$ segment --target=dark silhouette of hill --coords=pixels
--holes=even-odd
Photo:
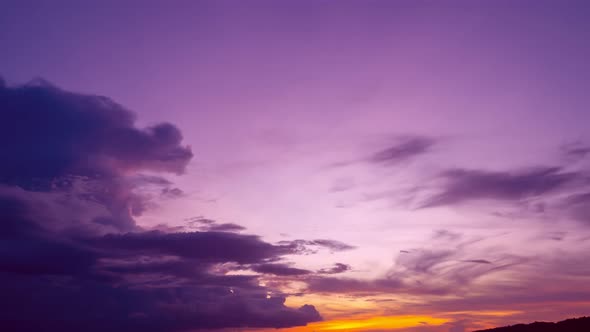
[[[520,324],[509,326],[483,330],[473,331],[476,332],[579,332],[590,331],[590,317],[582,317],[578,318],[568,319],[556,323],[550,322],[536,322],[529,324]]]

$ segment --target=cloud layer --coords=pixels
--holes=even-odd
[[[301,325],[322,319],[313,306],[305,305],[297,309],[284,306],[285,296],[279,292],[260,286],[256,275],[227,275],[227,271],[253,267],[263,273],[283,274],[299,270],[276,263],[286,255],[299,254],[306,247],[305,243],[270,244],[256,236],[234,233],[244,229],[238,224],[201,223],[199,231],[176,232],[172,230],[148,231],[137,225],[133,217],[150,208],[151,191],[172,199],[183,193],[164,178],[140,172],[182,174],[193,155],[190,148],[182,145],[182,135],[176,127],[166,123],[140,129],[135,126],[133,114],[107,98],[64,91],[44,81],[37,81],[26,85],[14,87],[0,86],[0,200],[2,228],[0,236],[0,326],[11,331],[177,331],[199,328],[259,327],[283,327]],[[343,244],[326,242],[313,245],[338,246]]]

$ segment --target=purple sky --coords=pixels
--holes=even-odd
[[[590,5],[585,1],[8,1],[0,3],[0,96],[1,132],[0,204],[9,222],[30,227],[9,225],[8,235],[0,238],[9,252],[0,250],[1,289],[47,289],[46,297],[64,294],[61,302],[78,308],[79,298],[58,287],[20,280],[19,275],[48,278],[54,286],[68,275],[89,290],[85,298],[99,304],[86,310],[98,310],[113,297],[129,298],[117,314],[108,312],[112,330],[153,327],[170,332],[195,329],[244,327],[263,328],[299,326],[323,318],[316,331],[340,320],[413,315],[444,319],[442,331],[457,332],[500,324],[588,315],[590,306],[590,178],[590,61]],[[39,314],[49,299],[30,306],[16,290],[0,304],[4,309],[17,301],[27,308],[21,316],[0,313],[0,324],[19,323],[23,332],[34,328],[24,317],[67,331],[96,318],[87,312],[79,322],[58,319],[63,312]],[[44,259],[36,249],[51,247],[55,266],[37,266]],[[239,304],[224,299],[230,292],[241,296]],[[183,316],[175,326],[166,315]],[[22,85],[38,77],[50,82]],[[76,273],[63,266],[72,260]],[[371,330],[394,328],[377,324]],[[430,327],[418,323],[417,332]],[[221,298],[211,290],[227,292]],[[240,313],[252,319],[239,321]],[[94,96],[110,98],[116,105]]]

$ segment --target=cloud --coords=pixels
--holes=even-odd
[[[350,278],[324,277],[315,277],[307,280],[308,288],[308,292],[319,293],[347,293],[351,294],[360,293],[386,293],[399,292],[404,289],[404,285],[402,281],[394,278],[381,278],[370,280],[365,280]]]
[[[389,164],[407,160],[418,155],[423,154],[429,151],[435,143],[435,140],[431,138],[419,136],[404,137],[395,145],[380,151],[372,155],[369,159],[370,162],[377,163],[384,163]]]
[[[236,232],[240,231],[245,230],[245,227],[238,225],[234,223],[221,223],[223,224],[218,224],[210,225],[207,230],[209,231],[230,232]]]
[[[423,249],[421,250],[413,250],[412,252],[399,256],[396,262],[397,267],[401,267],[404,271],[408,271],[412,273],[426,273],[430,272],[432,268],[444,261],[450,259],[454,255],[454,251],[450,250],[429,250]]]
[[[581,178],[581,174],[574,172],[566,172],[558,167],[542,167],[516,172],[500,172],[476,170],[456,169],[444,172],[441,176],[444,181],[441,192],[429,198],[423,203],[422,208],[433,207],[444,205],[451,205],[479,199],[486,199],[515,201],[539,196],[559,189]]]
[[[184,196],[184,192],[180,189],[178,188],[174,188],[166,187],[161,190],[161,195],[168,198],[176,198]]]
[[[350,265],[345,264],[341,263],[335,263],[334,266],[328,269],[322,269],[317,272],[320,274],[337,274],[345,272],[351,270],[351,269]]]
[[[383,165],[391,165],[410,160],[415,157],[429,152],[436,143],[434,138],[422,136],[402,136],[397,138],[395,144],[366,156],[348,160],[334,162],[329,165],[330,168],[337,168],[344,167],[360,163],[369,163]],[[353,186],[346,184],[341,186],[338,182],[333,186],[332,191],[341,191],[349,189]]]
[[[316,253],[320,249],[327,249],[332,252],[338,252],[352,250],[356,248],[355,246],[351,245],[335,240],[326,239],[306,240],[300,240],[284,241],[280,241],[279,244],[292,248],[294,252],[302,254],[309,254]]]
[[[187,226],[181,228],[191,230],[206,231],[219,232],[239,232],[245,230],[245,227],[234,223],[220,223],[215,220],[206,218],[199,216],[185,219],[187,222]]]
[[[484,259],[473,259],[469,260],[462,260],[462,262],[470,263],[483,264],[493,264],[489,261]]]
[[[472,287],[482,277],[501,272],[518,267],[528,261],[525,257],[496,253],[487,250],[488,254],[494,256],[493,260],[469,258],[467,247],[474,241],[464,241],[451,248],[414,249],[399,255],[390,270],[384,275],[375,278],[367,279],[313,275],[305,279],[307,283],[309,292],[347,294],[357,296],[388,294],[435,297],[441,296],[469,294]]]
[[[201,216],[197,216],[197,217],[186,218],[185,221],[192,225],[201,224],[206,224],[204,225],[216,223],[216,221],[211,219],[206,218]]]
[[[590,223],[590,192],[583,193],[573,194],[564,199],[561,203],[560,206],[570,217],[576,220],[586,223]]]
[[[245,235],[227,232],[197,232],[165,233],[157,231],[120,234],[110,234],[97,238],[85,240],[96,247],[105,250],[117,250],[120,254],[131,253],[136,256],[167,255],[201,260],[210,263],[235,262],[241,264],[251,264],[276,259],[283,255],[296,253],[291,246],[287,246],[270,244],[262,241],[256,235]]]
[[[441,252],[423,252],[421,251],[417,254],[412,253],[403,255],[408,257],[399,257],[393,269],[387,275],[371,279],[359,279],[347,277],[339,277],[317,276],[312,277],[307,280],[309,292],[328,293],[365,294],[393,293],[430,294],[448,293],[449,289],[444,285],[431,286],[421,282],[417,282],[420,275],[427,274],[432,267],[438,264],[444,259],[450,257],[451,253],[447,251]]]
[[[111,176],[125,171],[146,170],[171,172],[179,174],[183,173],[186,165],[193,155],[190,148],[181,145],[182,135],[176,127],[168,123],[158,124],[141,130],[134,126],[135,115],[106,97],[78,94],[64,91],[44,81],[36,81],[24,86],[0,88],[0,104],[2,108],[0,127],[0,156],[3,161],[0,167],[1,181],[24,186],[31,185],[31,180],[50,180],[67,174],[85,176]]]
[[[431,331],[445,330],[475,330],[475,322],[497,320],[505,321],[507,316],[518,315],[529,315],[534,316],[539,314],[539,306],[546,307],[557,303],[561,313],[573,310],[587,310],[586,300],[588,296],[587,267],[581,262],[585,259],[584,249],[579,248],[578,254],[561,252],[543,257],[522,257],[504,254],[496,248],[479,248],[492,257],[488,260],[470,259],[466,257],[477,248],[464,246],[465,241],[449,255],[444,254],[449,249],[415,249],[404,255],[413,256],[406,260],[398,260],[387,275],[371,279],[327,277],[315,277],[307,279],[309,287],[308,291],[360,302],[371,301],[379,308],[388,308],[386,302],[392,302],[398,305],[389,308],[399,314],[417,315],[434,312],[441,313],[454,320],[447,325]],[[420,265],[423,260],[427,260],[429,268],[413,268]],[[416,331],[432,330],[420,328]]]
[[[22,278],[24,274],[37,278],[55,278],[57,272],[72,279],[64,280],[63,285],[44,284],[39,286],[39,292],[53,298],[66,298],[65,302],[60,302],[61,308],[77,319],[64,321],[55,327],[67,331],[81,328],[86,324],[111,330],[150,331],[166,330],[173,331],[192,328],[265,327],[285,327],[305,324],[322,318],[310,305],[298,310],[284,306],[285,297],[275,290],[271,299],[266,298],[269,289],[259,286],[255,276],[228,275],[216,273],[219,264],[259,264],[280,259],[283,254],[291,252],[291,248],[274,245],[261,241],[257,236],[220,232],[167,233],[152,231],[117,235],[111,234],[94,238],[74,239],[74,245],[51,255],[52,251],[60,249],[55,243],[51,245],[52,250],[47,254],[47,247],[38,248],[45,253],[23,264],[28,267],[27,273],[13,269],[10,276]],[[38,322],[49,318],[43,316],[42,307],[32,307],[28,305],[14,318],[27,327],[28,317],[34,317]],[[108,325],[82,312],[73,305],[85,299],[92,299],[94,311],[102,313],[109,321]],[[109,307],[113,301],[123,301],[127,305],[113,308]],[[62,266],[82,266],[75,271],[64,270]],[[47,265],[52,268],[61,267],[61,271],[39,269],[39,263],[41,268]],[[77,293],[68,294],[68,288],[79,288]],[[38,240],[33,242],[36,248],[41,244]],[[8,270],[2,264],[4,273]]]
[[[355,249],[356,247],[339,241],[326,239],[315,239],[317,240],[310,241],[309,240],[308,245],[313,245],[323,247],[328,249],[332,251],[345,251]]]
[[[432,238],[433,240],[450,241],[456,241],[458,240],[463,236],[459,233],[454,232],[447,230],[442,229],[440,230],[436,230],[433,235]]]
[[[225,273],[249,265],[261,267],[276,264],[286,255],[301,254],[307,245],[273,244],[262,241],[258,236],[233,233],[245,229],[234,223],[219,223],[202,218],[193,220],[201,229],[194,231],[163,226],[149,232],[136,224],[133,218],[152,206],[154,197],[182,195],[181,191],[160,175],[146,175],[141,172],[182,174],[192,156],[190,148],[183,145],[181,132],[171,124],[159,124],[143,129],[136,128],[133,114],[108,98],[67,92],[41,80],[24,86],[10,87],[0,84],[0,177],[0,209],[2,213],[0,242],[0,326],[9,331],[175,331],[251,327],[285,327],[302,325],[322,318],[310,304],[295,308],[285,306],[285,296],[275,289],[259,286],[258,276]],[[33,301],[27,294],[35,294]]]
[[[135,128],[135,115],[106,97],[73,93],[62,90],[42,80],[37,80],[26,85],[13,87],[0,86],[0,161],[0,183],[10,186],[16,186],[28,191],[74,193],[86,196],[85,200],[92,200],[107,209],[110,215],[97,219],[100,223],[129,231],[133,229],[132,217],[143,213],[150,205],[150,195],[137,191],[147,185],[168,188],[167,180],[154,176],[142,176],[139,171],[165,172],[181,174],[192,157],[190,148],[182,145],[182,135],[176,127],[167,123],[158,124],[144,129]]]
[[[252,267],[253,271],[266,274],[271,274],[279,276],[297,276],[309,274],[311,273],[311,271],[302,269],[294,268],[289,266],[285,264],[259,264],[261,265],[256,265]]]
[[[586,145],[581,142],[575,142],[566,144],[561,147],[561,151],[568,161],[578,161],[585,158],[586,156],[590,154],[590,147]]]
[[[179,331],[235,327],[284,327],[301,325],[320,318],[316,310],[310,306],[293,309],[284,306],[285,297],[279,295],[267,299],[265,289],[253,285],[244,289],[236,287],[235,293],[230,292],[230,288],[213,284],[200,286],[190,285],[142,287],[113,287],[107,283],[78,278],[76,282],[54,279],[54,286],[46,281],[28,277],[4,277],[0,289],[3,295],[3,312],[0,317],[4,328],[11,331],[106,331]],[[35,293],[35,302],[22,295]],[[18,306],[18,311],[8,309]]]

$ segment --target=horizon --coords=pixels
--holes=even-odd
[[[590,315],[590,93],[590,4],[584,0],[446,1],[261,1],[157,1],[7,0],[0,2],[0,216],[0,328],[9,331],[164,331],[278,331],[282,332],[351,331],[465,332],[534,321],[554,321]]]

